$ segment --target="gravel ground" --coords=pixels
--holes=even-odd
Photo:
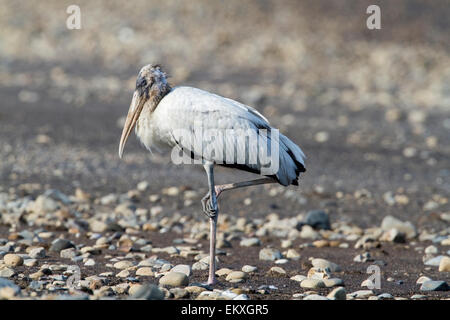
[[[48,299],[76,298],[261,299],[448,299],[450,280],[450,162],[450,84],[449,9],[445,1],[412,1],[380,2],[383,29],[371,32],[365,28],[367,3],[275,1],[227,1],[227,5],[203,0],[187,6],[174,1],[158,2],[79,1],[82,14],[82,30],[66,30],[66,4],[59,1],[44,1],[30,11],[28,1],[0,2],[0,298],[13,299],[43,298]],[[227,193],[220,199],[219,242],[220,285],[211,289],[200,284],[208,279],[203,260],[208,254],[208,221],[201,212],[200,199],[208,187],[202,167],[174,166],[166,154],[149,154],[132,137],[122,161],[116,156],[121,127],[130,102],[137,70],[147,63],[162,63],[169,71],[171,83],[199,87],[252,105],[268,117],[272,124],[301,146],[307,156],[307,170],[298,187],[262,186]],[[369,290],[366,281],[370,264],[381,268],[381,288]],[[217,183],[244,180],[253,176],[218,168]],[[79,287],[70,287],[70,279],[78,279],[75,265],[81,269]]]

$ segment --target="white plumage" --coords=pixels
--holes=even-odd
[[[297,145],[270,125],[267,119],[253,108],[224,97],[191,87],[179,87],[171,88],[166,79],[166,75],[159,66],[148,65],[142,68],[137,78],[136,87],[121,136],[119,147],[119,156],[122,156],[125,144],[134,126],[138,138],[150,151],[152,147],[162,148],[167,147],[172,148],[172,160],[174,161],[174,150],[181,150],[204,166],[207,175],[209,191],[202,199],[203,212],[210,218],[210,259],[208,284],[215,284],[215,244],[217,219],[219,212],[217,199],[223,191],[260,184],[277,183],[287,186],[292,184],[297,185],[300,173],[305,171],[304,164],[305,155]],[[214,165],[223,165],[267,176],[256,180],[220,185],[215,184],[213,171]]]
[[[203,148],[204,152],[200,154],[193,149],[192,145],[185,135],[188,131],[192,136],[196,136],[195,130],[226,132],[231,129],[236,133],[240,132],[244,133],[249,129],[257,133],[261,129],[273,129],[266,118],[253,108],[235,101],[200,89],[189,87],[175,87],[163,97],[152,114],[141,114],[137,122],[136,133],[141,142],[150,150],[154,146],[160,148],[166,146],[173,147],[179,144],[186,153],[194,152],[195,156],[200,157],[205,154],[209,156],[208,148],[222,149],[222,145],[213,145],[204,141]],[[275,174],[281,184],[287,186],[297,180],[299,172],[298,164],[304,165],[305,156],[301,149],[284,135],[279,134],[279,171]],[[250,171],[259,172],[261,168],[260,163],[255,164],[250,161],[253,157],[248,153],[255,150],[249,150],[244,143],[235,144],[240,139],[232,139],[233,135],[224,135],[225,145],[234,145],[234,151],[232,155],[229,149],[224,149],[224,155],[213,154],[205,159],[215,163],[230,159],[236,159],[238,155],[245,154],[245,165]],[[259,146],[266,147],[265,153],[270,155],[270,143],[265,142],[266,137],[260,135],[259,139],[264,141]]]

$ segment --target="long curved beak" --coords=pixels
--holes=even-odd
[[[138,91],[136,90],[133,95],[133,97],[127,116],[125,123],[120,140],[119,147],[119,157],[122,158],[124,148],[127,140],[130,134],[135,126],[138,119],[145,103],[146,99],[144,99],[144,95],[140,95]]]

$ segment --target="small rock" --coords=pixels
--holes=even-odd
[[[431,281],[432,279],[428,277],[424,276],[421,276],[416,282],[416,284],[421,284],[427,281]]]
[[[440,264],[442,259],[446,257],[441,255],[430,259],[426,261],[425,260],[425,265],[430,266],[439,266]]]
[[[136,276],[154,276],[154,271],[153,273],[152,268],[148,267],[142,267],[136,270]]]
[[[344,285],[344,283],[342,279],[338,278],[332,278],[326,279],[327,278],[321,280],[325,283],[325,284],[327,288],[338,286],[340,286]]]
[[[328,298],[317,294],[310,294],[312,295],[308,295],[302,300],[328,300]]]
[[[438,250],[436,246],[431,245],[427,247],[426,247],[424,251],[427,254],[434,255],[432,254],[437,254],[438,252]]]
[[[123,261],[116,262],[113,266],[115,267],[113,268],[120,269],[126,269],[132,267],[134,265],[133,262],[127,260],[123,260]]]
[[[150,285],[142,285],[137,288],[137,289],[133,290],[133,295],[129,297],[132,299],[157,300],[163,300],[165,296],[164,293],[158,286],[152,284]]]
[[[329,230],[331,229],[329,217],[327,213],[325,211],[321,210],[312,210],[307,213],[304,223],[314,228],[315,229],[322,229]]]
[[[319,288],[323,288],[325,287],[325,283],[322,280],[316,279],[305,278],[300,284],[302,288],[313,289]]]
[[[400,232],[404,233],[408,239],[413,238],[415,237],[417,233],[415,228],[413,224],[410,222],[404,222],[392,216],[386,216],[383,220],[381,224],[381,229],[385,231],[388,231],[395,228],[396,229]]]
[[[256,272],[258,268],[254,266],[246,265],[244,265],[241,270],[246,273],[249,273]]]
[[[354,298],[368,298],[368,297],[373,295],[373,291],[371,290],[360,290],[352,293],[350,293],[350,296]]]
[[[290,278],[290,279],[298,282],[302,282],[305,278],[306,280],[306,276],[300,275],[296,275]]]
[[[273,276],[285,276],[287,275],[285,270],[283,268],[279,267],[273,267],[269,270],[268,274],[269,274]]]
[[[316,267],[324,269],[329,268],[331,272],[341,272],[342,270],[340,266],[334,263],[324,259],[318,258],[311,260],[313,267]]]
[[[64,239],[56,239],[52,244],[49,250],[53,252],[59,252],[65,249],[71,248],[75,248],[75,246],[71,241]]]
[[[335,300],[346,300],[346,292],[345,288],[341,287],[338,287],[334,289],[327,295],[327,298]]]
[[[123,270],[117,274],[116,273],[116,277],[122,278],[126,278],[130,276],[130,272],[127,270],[125,269]]]
[[[177,287],[182,286],[187,286],[189,282],[189,280],[185,273],[178,272],[170,272],[160,278],[159,282],[161,285],[165,285]]]
[[[8,266],[21,266],[23,263],[23,258],[16,254],[6,254],[3,259],[4,263]]]
[[[245,272],[239,271],[234,271],[230,273],[229,273],[226,278],[227,281],[238,280],[245,280],[247,278],[247,274]]]
[[[261,245],[261,241],[257,238],[247,238],[240,241],[240,246],[246,247],[259,246]]]
[[[36,248],[32,248],[34,249],[30,250],[29,255],[31,258],[37,259],[40,258],[44,258],[46,255],[45,249],[42,247],[38,247]]]
[[[281,252],[275,249],[271,248],[263,248],[265,249],[261,249],[259,253],[259,259],[262,260],[267,260],[274,261],[282,258],[282,256]]]
[[[298,260],[300,258],[300,254],[294,249],[289,249],[286,254],[286,257],[289,259]]]
[[[182,264],[174,266],[171,270],[171,272],[180,272],[186,274],[186,276],[190,277],[192,273],[192,269],[190,265],[189,265]]]
[[[231,273],[232,272],[234,271],[228,268],[222,268],[218,270],[214,273],[218,276],[225,276]]]
[[[439,272],[450,272],[450,257],[444,256],[441,260],[439,266]]]
[[[15,271],[13,269],[9,268],[5,268],[1,270],[0,271],[0,279],[1,277],[5,278],[9,278],[15,275]]]
[[[448,285],[445,281],[426,281],[424,282],[423,282],[421,287],[420,290],[423,291],[447,291],[450,289]]]
[[[189,296],[189,292],[186,290],[182,288],[173,288],[169,290],[172,295],[173,293],[174,298],[177,299],[187,298]]]

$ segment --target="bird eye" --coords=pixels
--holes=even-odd
[[[136,83],[136,87],[138,88],[145,87],[147,84],[147,80],[143,77],[141,77],[137,79]]]

